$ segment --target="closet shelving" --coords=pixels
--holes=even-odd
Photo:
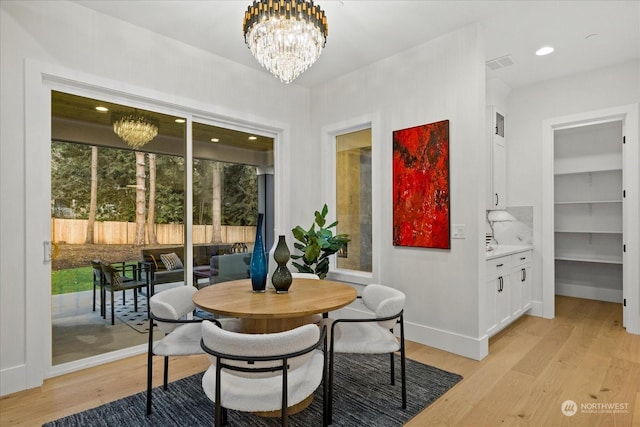
[[[554,210],[555,238],[556,283],[573,286],[603,287],[611,289],[622,289],[623,202],[622,191],[622,127],[618,121],[556,131],[554,149],[554,182],[555,206]]]

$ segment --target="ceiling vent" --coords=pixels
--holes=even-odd
[[[486,62],[486,65],[489,70],[494,71],[506,67],[510,66],[515,64],[515,61],[511,55],[507,55],[498,58],[492,59]]]

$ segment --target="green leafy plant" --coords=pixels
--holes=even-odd
[[[298,225],[292,230],[295,240],[294,247],[303,254],[294,254],[290,257],[295,260],[302,260],[302,263],[296,262],[291,262],[298,270],[298,272],[311,273],[318,275],[320,279],[324,279],[329,271],[329,256],[333,255],[345,246],[350,240],[347,234],[341,234],[333,235],[331,229],[337,226],[338,220],[325,227],[328,210],[326,203],[321,212],[315,210],[315,221],[307,231]]]

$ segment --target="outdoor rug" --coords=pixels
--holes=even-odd
[[[114,309],[116,318],[126,324],[139,333],[148,334],[149,322],[147,312],[147,296],[139,291],[137,299],[138,300],[137,311],[134,311],[134,298],[132,289],[125,292],[126,297],[124,305],[122,299],[122,291],[119,291],[114,294]],[[106,298],[107,296],[108,301],[106,305],[107,315],[107,321],[111,319],[110,295],[108,292]]]
[[[407,408],[403,410],[401,404],[400,361],[396,355],[396,385],[391,387],[389,377],[389,357],[385,355],[349,355],[337,354],[334,384],[334,403],[333,426],[368,427],[386,427],[401,426],[440,397],[461,380],[461,376],[407,359]],[[129,427],[146,426],[212,426],[214,422],[214,405],[203,392],[201,383],[202,373],[169,384],[167,392],[160,387],[153,389],[153,413],[149,418],[145,417],[146,392],[142,392],[108,404],[44,424],[45,427],[100,426],[110,427],[121,426]],[[298,413],[289,417],[289,426],[294,427],[322,426],[322,387],[319,387],[310,406]],[[280,426],[280,418],[264,418],[248,413],[228,410],[228,426],[253,427]]]

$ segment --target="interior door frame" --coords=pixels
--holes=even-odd
[[[623,147],[623,175],[624,189],[627,195],[624,200],[623,221],[623,238],[627,250],[623,254],[623,297],[627,304],[623,308],[624,325],[629,333],[640,334],[640,269],[636,261],[640,258],[640,228],[637,221],[632,220],[634,212],[639,213],[640,183],[638,171],[640,160],[638,148],[639,119],[638,114],[638,103],[624,106],[581,113],[543,120],[542,180],[542,255],[542,317],[551,318],[555,316],[555,287],[554,208],[554,134],[556,130],[607,122],[622,121],[626,142]]]
[[[289,169],[281,166],[290,164],[291,129],[287,124],[253,114],[232,111],[216,105],[202,105],[195,101],[156,91],[34,60],[25,59],[25,152],[26,164],[25,191],[30,197],[25,197],[26,222],[25,249],[25,260],[30,260],[25,271],[25,310],[30,314],[25,316],[25,346],[24,389],[40,386],[44,379],[117,360],[147,351],[146,344],[54,366],[52,362],[50,245],[51,235],[50,209],[51,123],[51,91],[55,90],[187,118],[186,148],[185,152],[186,188],[190,190],[192,183],[191,129],[193,117],[207,117],[221,124],[228,124],[247,131],[263,133],[274,137],[274,222],[281,227],[289,223],[288,209],[278,208],[290,205],[288,192],[283,191],[283,183],[289,182]],[[192,256],[192,217],[185,215],[185,245],[188,256]],[[191,213],[192,195],[187,190],[186,211]],[[186,277],[191,277],[188,271]]]

